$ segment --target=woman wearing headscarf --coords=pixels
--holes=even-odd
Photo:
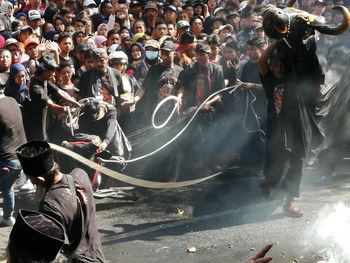
[[[128,69],[132,71],[132,75],[133,74],[136,68],[144,58],[145,56],[145,51],[141,43],[135,42],[136,43],[132,43],[128,51],[129,65]]]
[[[94,37],[94,41],[97,48],[106,48],[107,44],[107,38],[101,35],[98,35]]]
[[[5,87],[5,95],[8,96],[13,97],[20,104],[24,103],[28,97],[28,77],[26,69],[22,64],[16,63],[11,66],[8,80],[7,81]]]
[[[97,27],[97,30],[96,35],[101,35],[107,37],[108,29],[109,31],[107,24],[103,23],[101,24]]]

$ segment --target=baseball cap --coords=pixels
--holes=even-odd
[[[141,6],[141,4],[139,0],[132,0],[129,5],[130,7],[135,6]]]
[[[132,42],[137,42],[141,39],[146,40],[150,38],[145,34],[143,33],[136,33],[132,38]]]
[[[196,47],[195,51],[198,52],[202,52],[210,54],[211,53],[211,49],[209,45],[203,42],[198,42],[196,46]]]
[[[177,13],[177,8],[175,6],[171,5],[167,5],[166,7],[165,5],[164,12],[166,12],[167,10]]]
[[[228,29],[232,35],[233,30],[233,26],[229,24],[224,25],[220,26],[219,30],[217,31],[220,32],[225,29]]]
[[[13,38],[8,38],[6,41],[6,46],[9,46],[10,45],[19,43],[17,39]]]
[[[24,48],[28,48],[26,47],[32,44],[37,45],[38,45],[40,44],[38,39],[35,37],[30,37],[26,40],[25,40],[24,44]]]
[[[30,21],[38,19],[41,19],[41,15],[39,11],[35,10],[29,10],[28,13],[28,18]]]
[[[177,29],[185,28],[186,27],[190,27],[190,25],[188,21],[186,20],[179,20],[176,24]]]
[[[224,11],[226,10],[224,8],[220,6],[221,7],[218,7],[215,9],[213,14],[214,14],[215,17],[219,12]]]
[[[128,58],[124,51],[118,50],[120,51],[115,51],[113,52],[108,56],[109,60],[115,59],[119,59],[125,62],[126,63],[128,62]]]
[[[89,5],[94,5],[96,7],[97,6],[95,1],[93,0],[84,0],[84,2],[83,6],[86,7],[91,6]]]
[[[175,48],[175,43],[171,41],[167,40],[165,41],[164,41],[160,47],[161,50],[170,51],[175,51],[176,47]]]
[[[31,31],[32,35],[33,33],[33,28],[32,27],[28,25],[25,25],[20,28],[20,33],[19,31],[20,34],[25,31],[27,30]]]
[[[159,42],[153,39],[148,40],[146,41],[144,46],[145,48],[150,46],[151,47],[158,49],[160,49],[160,47]]]
[[[144,9],[145,10],[150,9],[154,9],[158,11],[158,7],[156,3],[152,1],[151,1],[147,2],[147,3]]]

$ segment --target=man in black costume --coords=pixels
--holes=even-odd
[[[24,172],[34,184],[38,185],[46,189],[45,195],[39,206],[39,211],[49,215],[56,219],[63,225],[67,239],[62,251],[69,258],[69,262],[84,262],[88,263],[95,262],[105,262],[97,228],[95,214],[96,210],[90,181],[86,173],[80,169],[75,169],[69,174],[63,174],[54,160],[52,154],[49,144],[43,141],[33,141],[19,147],[16,152],[22,166]]]

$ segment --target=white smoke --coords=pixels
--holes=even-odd
[[[350,262],[350,207],[340,202],[336,204],[331,206],[325,206],[320,212],[318,218],[313,226],[311,230],[314,240],[321,245],[324,249],[319,252],[319,262],[326,263],[341,263]]]

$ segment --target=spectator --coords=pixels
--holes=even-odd
[[[15,153],[16,149],[21,145],[26,142],[26,138],[23,126],[21,112],[16,100],[10,97],[6,97],[1,89],[0,94],[0,189],[2,193],[4,201],[3,202],[3,210],[0,216],[0,226],[12,226],[15,222],[15,218],[13,217],[15,202],[15,197],[13,187],[14,182],[18,179],[21,170],[21,166]]]

